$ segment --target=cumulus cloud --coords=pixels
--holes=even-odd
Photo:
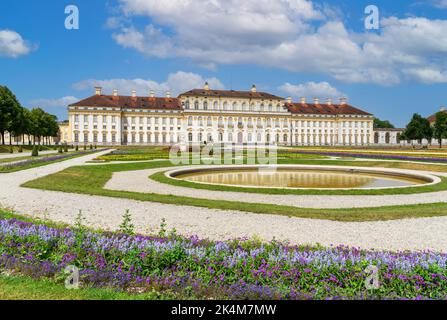
[[[192,88],[202,88],[207,81],[212,89],[223,89],[224,86],[220,80],[214,77],[205,79],[200,75],[188,72],[178,71],[178,72],[169,74],[165,82],[159,82],[148,79],[107,79],[103,80],[93,79],[85,80],[74,84],[73,88],[77,90],[84,90],[91,89],[97,86],[101,87],[107,92],[111,93],[114,88],[118,90],[119,94],[126,95],[130,95],[132,90],[136,90],[138,95],[149,95],[150,90],[154,90],[158,96],[163,96],[167,90],[171,91],[172,95],[178,95],[178,94],[189,90]]]
[[[445,59],[447,52],[447,20],[432,20],[420,17],[403,18],[389,17],[382,20],[381,29],[378,33],[358,33],[348,30],[337,12],[307,0],[248,0],[243,2],[235,0],[173,0],[169,1],[147,0],[121,0],[122,15],[126,17],[127,25],[116,28],[112,36],[119,45],[137,50],[147,55],[163,58],[170,57],[178,57],[191,59],[199,65],[212,68],[220,64],[235,64],[250,63],[283,69],[295,72],[308,72],[328,75],[338,80],[353,83],[374,83],[384,85],[396,85],[413,74],[401,70],[422,68],[428,65],[442,74],[447,70],[447,63]],[[149,23],[143,28],[137,28],[132,23],[132,17],[147,17]],[[437,83],[440,79],[426,79],[425,83]]]
[[[327,82],[318,82],[320,83],[312,82],[305,83],[296,85],[288,83],[285,83],[281,86],[278,89],[286,93],[294,98],[305,97],[312,98],[316,97],[317,98],[336,98],[345,97],[345,95],[332,86]]]
[[[30,102],[33,107],[52,108],[62,107],[66,107],[70,104],[74,103],[81,100],[73,96],[65,96],[57,99],[37,99],[33,100]]]
[[[31,45],[24,40],[20,34],[14,31],[10,30],[0,30],[0,56],[3,56],[15,58],[24,55],[28,54],[32,49]]]
[[[421,82],[424,83],[430,84],[435,83],[447,83],[447,71],[443,72],[440,71],[436,69],[428,68],[413,68],[415,69],[410,69],[404,70],[404,73],[408,75],[411,78]]]

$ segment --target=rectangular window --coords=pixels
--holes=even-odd
[[[116,141],[116,135],[114,134],[112,134],[112,143],[115,143]]]
[[[102,137],[102,142],[105,143],[107,142],[107,134],[104,133]]]
[[[75,114],[77,115],[74,115],[74,120],[75,122],[79,122],[79,115]]]
[[[97,143],[95,142],[97,142],[97,137],[98,139],[96,132],[93,136],[93,142]]]
[[[74,142],[78,143],[79,141],[79,135],[80,134],[76,133],[74,135]]]
[[[88,122],[88,115],[84,115],[84,122]]]
[[[84,142],[88,142],[88,135],[86,132],[84,135]]]

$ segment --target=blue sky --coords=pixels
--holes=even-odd
[[[350,103],[403,127],[415,111],[427,116],[439,110],[440,106],[447,105],[447,0],[407,1],[396,0],[390,1],[246,0],[177,0],[161,1],[149,0],[43,1],[3,0],[0,15],[0,84],[10,87],[25,107],[41,106],[61,119],[66,119],[66,104],[93,94],[93,86],[102,85],[108,93],[114,88],[127,96],[134,87],[140,95],[147,95],[150,89],[156,90],[159,96],[169,89],[175,94],[187,89],[200,86],[207,79],[214,88],[249,89],[254,82],[260,90],[268,91],[285,97],[291,95],[296,102],[304,94],[309,100],[316,96],[321,98],[347,96]],[[379,8],[381,23],[379,30],[364,30],[364,8],[371,3]],[[79,30],[67,30],[64,26],[66,16],[65,5],[74,4],[79,8]]]

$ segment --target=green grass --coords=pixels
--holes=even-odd
[[[30,277],[21,275],[15,275],[11,276],[2,274],[0,277],[0,300],[157,300],[165,298],[155,292],[151,293],[137,294],[134,295],[123,292],[110,289],[94,288],[83,288],[71,290],[66,289],[64,285],[56,282],[50,279],[34,279]]]
[[[382,195],[405,194],[414,194],[447,190],[447,178],[441,178],[441,182],[434,185],[408,188],[397,188],[369,190],[365,189],[359,190],[323,190],[289,189],[274,188],[252,187],[237,187],[221,185],[205,184],[195,183],[190,181],[174,179],[166,176],[165,172],[158,172],[150,176],[149,178],[161,183],[164,183],[176,186],[199,189],[219,191],[240,192],[264,194],[272,194],[279,195],[283,194],[292,195]]]
[[[311,209],[269,204],[248,203],[240,201],[227,201],[186,197],[181,196],[108,190],[102,189],[106,182],[111,179],[113,172],[140,170],[172,166],[169,161],[157,161],[155,162],[104,165],[98,166],[90,166],[72,167],[60,172],[28,182],[23,185],[25,187],[82,194],[96,195],[162,203],[183,206],[192,206],[216,209],[248,212],[260,214],[275,214],[284,216],[345,221],[373,221],[423,217],[442,216],[447,215],[447,203],[440,203],[402,206],[391,206],[375,208],[329,209]],[[325,161],[326,164],[334,164],[333,161]],[[347,165],[352,165],[349,161]]]
[[[0,154],[5,153],[10,153],[10,147],[12,147],[14,153],[18,153],[19,146],[15,145],[0,145]],[[23,152],[28,152],[32,151],[33,147],[33,145],[22,145]],[[52,146],[45,146],[41,145],[42,151],[56,150],[54,148],[56,147]]]

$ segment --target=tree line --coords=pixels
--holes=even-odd
[[[50,137],[57,137],[59,133],[59,126],[57,121],[57,117],[46,112],[40,108],[35,108],[31,110],[23,107],[12,92],[5,86],[0,86],[0,134],[1,144],[5,146],[5,133],[8,132],[10,136],[9,143],[12,144],[12,137],[22,137],[21,141],[25,141],[25,136],[29,137],[28,141],[32,141],[33,144],[49,144]]]
[[[419,114],[415,113],[406,127],[404,131],[400,136],[400,140],[406,140],[417,141],[420,145],[425,138],[431,144],[432,139],[436,139],[441,148],[443,139],[447,139],[447,111],[441,111],[436,114],[436,119],[433,125],[429,123],[429,120],[423,117]],[[389,121],[385,120],[384,121],[376,118],[374,121],[374,128],[395,128]]]

